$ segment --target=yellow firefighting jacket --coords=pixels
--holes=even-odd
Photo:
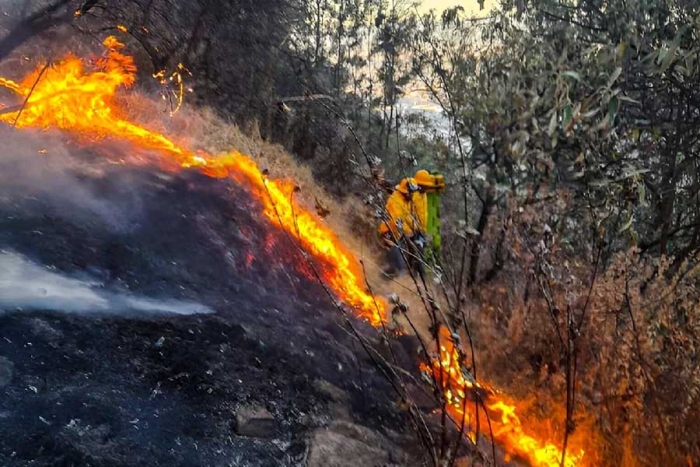
[[[395,238],[400,238],[402,234],[408,237],[411,237],[418,233],[422,233],[426,230],[424,228],[427,218],[427,199],[425,194],[415,192],[408,198],[396,189],[388,199],[385,208],[389,218],[385,220],[380,221],[379,228],[379,234],[383,237],[391,232]]]
[[[414,230],[423,233],[427,230],[428,207],[427,194],[420,192],[414,192],[412,195],[413,212],[414,222]]]

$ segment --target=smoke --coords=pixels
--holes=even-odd
[[[126,233],[132,230],[143,216],[140,198],[124,174],[115,182],[104,176],[109,163],[102,157],[96,158],[87,151],[65,145],[57,135],[46,133],[37,134],[30,131],[18,132],[8,127],[0,127],[0,138],[3,142],[3,150],[0,154],[0,203],[15,203],[19,201],[35,200],[53,216],[63,217],[72,222],[98,222],[111,231],[117,233]],[[73,157],[71,152],[82,156]]]
[[[213,313],[212,309],[199,303],[172,299],[159,300],[106,290],[100,282],[92,280],[81,280],[65,276],[30,261],[23,256],[12,252],[0,252],[0,311],[19,310],[45,310],[61,312],[88,314],[121,314],[128,313],[153,315],[160,314],[169,314],[184,315]]]

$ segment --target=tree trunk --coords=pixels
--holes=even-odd
[[[484,233],[488,224],[495,200],[491,190],[488,190],[485,196],[477,227],[479,234],[472,245],[470,256],[470,269],[469,274],[470,284],[476,284],[477,280],[481,249],[484,239]]]
[[[662,256],[667,254],[668,250],[669,232],[671,231],[673,220],[673,209],[675,204],[677,175],[676,171],[677,157],[675,149],[676,145],[672,144],[667,156],[668,160],[666,169],[663,175],[660,191],[661,201],[659,207],[659,218],[661,227],[660,240],[660,253]]]

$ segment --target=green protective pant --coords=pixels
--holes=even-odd
[[[434,266],[439,264],[440,260],[441,251],[440,217],[440,213],[441,195],[438,193],[427,193],[427,224],[426,228],[428,236],[432,239],[431,244],[426,247],[426,259],[428,263]]]

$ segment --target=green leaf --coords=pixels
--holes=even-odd
[[[618,99],[622,101],[628,102],[636,104],[641,104],[641,102],[627,96],[617,96]]]
[[[619,105],[620,103],[618,98],[616,97],[612,97],[614,98],[610,99],[608,111],[609,117],[609,122],[610,126],[613,126],[617,115],[619,110]]]
[[[634,221],[634,214],[632,214],[630,218],[622,227],[619,231],[618,233],[622,233],[630,229]]]
[[[589,181],[589,185],[595,188],[603,188],[611,184],[611,181],[607,179],[601,179],[597,180],[594,180],[590,182]]]
[[[616,182],[620,182],[630,178],[631,177],[636,177],[643,174],[650,172],[650,170],[648,169],[633,169],[629,170],[625,170],[625,172],[620,176],[615,179]]]
[[[582,79],[581,78],[580,74],[574,71],[565,71],[561,74],[563,75],[572,78],[577,81],[579,81]]]
[[[623,59],[625,52],[627,48],[627,43],[623,41],[617,46],[617,60],[620,61]]]
[[[572,114],[572,108],[570,104],[565,106],[563,110],[562,125],[562,130],[566,131],[568,127],[572,120],[573,115]]]
[[[676,52],[680,46],[682,40],[684,35],[688,28],[689,27],[685,26],[680,29],[664,55],[661,64],[660,68],[659,73],[662,74],[668,69],[673,62],[675,58]]]
[[[656,64],[660,65],[663,61],[667,54],[668,50],[667,48],[663,47],[662,48],[658,50],[655,54],[656,54]],[[652,55],[654,54],[653,52]]]
[[[553,134],[556,128],[557,120],[557,112],[553,111],[548,127],[548,134],[551,135]]]
[[[688,54],[686,57],[686,68],[687,70],[686,75],[690,75],[693,73],[696,56],[695,54]]]
[[[644,182],[641,180],[637,182],[638,201],[641,206],[646,206],[646,190]]]
[[[659,52],[658,50],[656,51],[650,52],[650,53],[646,55],[641,59],[641,63],[649,65],[649,64],[654,62],[658,56]]]
[[[610,76],[608,83],[608,88],[611,88],[612,86],[622,73],[622,69],[621,67],[617,67]]]
[[[639,235],[636,231],[632,230],[630,232],[630,239],[631,245],[636,247],[638,245],[639,239]]]

